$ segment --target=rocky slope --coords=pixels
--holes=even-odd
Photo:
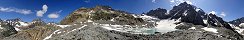
[[[46,23],[42,21],[40,20],[42,19],[36,19],[31,22],[23,22],[19,19],[6,21],[1,21],[1,26],[0,32],[2,40],[244,40],[243,38],[243,34],[240,32],[244,31],[238,27],[226,22],[220,17],[216,16],[216,15],[211,13],[207,14],[203,10],[192,5],[188,4],[185,2],[178,5],[179,6],[174,6],[168,13],[166,9],[160,8],[138,15],[118,10],[115,10],[110,7],[106,6],[97,6],[93,8],[82,8],[78,9],[67,16],[58,24],[52,23]]]
[[[76,22],[80,23],[79,22],[89,21],[87,20],[94,21],[106,21],[111,22],[115,24],[126,25],[134,25],[139,24],[143,24],[147,23],[142,19],[140,18],[136,18],[131,15],[130,15],[126,12],[121,11],[117,10],[114,10],[110,8],[112,7],[104,6],[97,6],[94,8],[81,8],[75,11],[68,16],[63,20],[62,19],[61,24],[71,24]],[[107,23],[105,22],[98,22],[101,23]]]

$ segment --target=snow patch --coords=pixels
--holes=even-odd
[[[84,25],[80,27],[67,32],[66,34],[60,36],[63,36],[69,34],[71,32],[78,30],[87,26],[88,25]],[[64,30],[64,32],[65,32],[65,31]]]
[[[187,11],[188,10],[184,11],[183,15],[184,14],[185,17],[187,15],[186,11],[187,13]]]
[[[88,22],[92,22],[94,21],[88,20],[86,21]]]
[[[46,40],[51,38],[53,34],[58,34],[56,32],[60,31],[61,30],[57,30],[55,31],[50,35],[44,38],[43,40]]]
[[[203,19],[204,24],[207,24],[207,20]]]
[[[139,17],[135,14],[130,14],[134,17],[137,18]]]
[[[243,27],[244,27],[244,23],[242,23],[238,26]]]
[[[206,31],[213,32],[214,33],[218,33],[217,30],[218,29],[213,28],[203,27],[205,28],[200,28]]]
[[[194,27],[190,27],[192,28],[188,28],[191,29],[197,29]]]
[[[0,29],[5,29],[1,27],[1,26],[0,24]]]
[[[113,21],[114,23],[114,18],[113,18],[109,21]]]
[[[21,31],[19,28],[15,27],[14,27],[16,31]]]
[[[216,21],[214,24],[217,25]]]
[[[62,28],[68,27],[72,25],[56,25]]]
[[[200,10],[202,10],[198,8],[197,7],[195,11],[198,12]]]

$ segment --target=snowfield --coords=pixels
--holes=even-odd
[[[159,24],[155,27],[156,29],[156,31],[163,33],[164,33],[177,30],[177,29],[174,28],[178,25],[174,24],[181,21],[177,20],[173,20],[175,19],[171,20],[162,20],[156,23]]]
[[[200,28],[206,31],[213,32],[214,33],[218,33],[217,30],[218,29],[213,28],[203,27],[205,28]]]
[[[126,25],[116,25],[106,24],[102,24],[102,26],[100,27],[107,29],[108,30],[112,30],[122,32],[136,34],[154,34],[155,32],[155,28],[129,28],[132,26]]]
[[[242,32],[244,31],[244,29],[237,29],[239,30],[234,30],[236,31],[240,34],[244,35]]]
[[[229,23],[230,26],[236,30],[234,31],[236,31],[240,34],[244,35],[242,32],[244,31],[244,29],[242,29],[239,27],[232,24]],[[238,25],[240,26],[242,24]]]

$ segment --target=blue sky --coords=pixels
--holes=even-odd
[[[57,0],[59,1],[55,0],[1,0],[0,3],[0,18],[3,19],[7,19],[20,18],[24,21],[30,22],[31,21],[36,18],[42,18],[44,21],[49,22],[58,22],[71,13],[75,10],[82,7],[90,8],[95,6],[98,5],[104,5],[111,6],[113,9],[125,11],[132,13],[140,14],[144,12],[148,12],[150,10],[158,8],[164,8],[168,10],[172,9],[172,5],[177,5],[179,1],[187,1],[193,5],[194,5],[202,9],[207,13],[214,11],[216,12],[216,15],[222,16],[224,20],[228,21],[233,20],[237,18],[244,17],[243,14],[244,16],[243,10],[244,12],[244,4],[241,2],[244,2],[244,0]],[[39,15],[39,16],[37,15],[38,13]],[[45,8],[44,6],[45,4]],[[42,16],[40,16],[41,14]],[[43,12],[43,15],[42,14]]]

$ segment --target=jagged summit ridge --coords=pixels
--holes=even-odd
[[[237,34],[239,33],[234,30],[236,29],[234,29],[225,21],[220,17],[216,16],[216,15],[211,13],[207,14],[200,8],[197,8],[196,6],[188,4],[185,2],[178,5],[179,6],[174,6],[169,12],[165,11],[167,12],[164,11],[164,13],[161,12],[163,11],[159,12],[156,12],[159,10],[155,9],[157,10],[152,10],[147,13],[144,13],[150,16],[155,16],[153,17],[161,18],[157,16],[165,17],[167,17],[162,19],[177,20],[178,20],[181,22],[176,24],[179,24],[184,23],[185,25],[185,23],[189,25],[188,23],[191,23],[195,25],[201,25],[205,27],[211,27],[215,28],[215,27],[219,28],[218,27],[227,29],[232,31],[236,34],[234,35],[240,35],[238,36],[243,37],[239,34]],[[188,26],[184,25],[183,26],[181,25],[177,27],[175,27],[179,29],[188,28]],[[163,15],[159,15],[159,14],[165,14]],[[150,13],[153,12],[155,13]],[[168,15],[164,15],[166,14]]]
[[[239,24],[244,23],[244,17],[240,18],[239,18],[235,20],[230,21],[229,23],[236,25],[241,25]]]

